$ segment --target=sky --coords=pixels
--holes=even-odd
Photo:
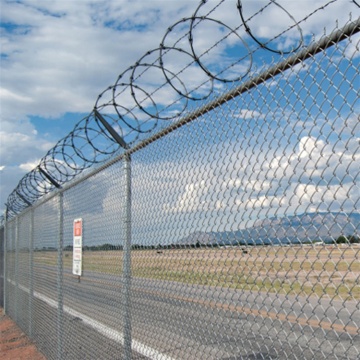
[[[91,112],[100,93],[114,84],[119,75],[141,58],[145,64],[150,60],[142,57],[149,50],[157,48],[164,39],[164,35],[169,27],[194,13],[198,5],[198,1],[140,0],[113,0],[107,1],[85,0],[29,0],[9,1],[1,0],[1,78],[0,99],[1,103],[0,154],[0,214],[4,211],[7,198],[24,175],[38,165],[40,160],[57,141],[67,135],[82,118]],[[317,9],[325,7],[301,23],[301,33],[295,26],[293,31],[268,46],[284,51],[296,46],[301,36],[306,39],[318,38],[328,31],[347,22],[351,13],[354,19],[359,15],[359,8],[355,2],[347,0],[329,1],[320,0],[288,1],[278,1],[283,8],[272,5],[265,14],[260,14],[247,23],[259,39],[266,39],[274,36],[293,23],[293,17],[298,22]],[[236,186],[241,174],[238,169],[238,177],[222,179],[225,185],[211,183],[214,173],[205,180],[184,179],[180,181],[170,175],[177,193],[163,208],[171,220],[173,213],[185,213],[195,208],[201,212],[202,197],[211,192],[219,192],[220,186],[227,186],[227,191]],[[288,179],[295,168],[304,172],[310,165],[305,159],[305,154],[319,148],[322,156],[326,152],[331,156],[333,147],[337,140],[329,144],[329,140],[317,139],[318,134],[308,132],[293,145],[297,150],[292,152],[286,147],[286,158],[274,153],[272,159],[265,159],[274,173],[275,162],[281,169],[281,162],[304,164],[289,166],[283,176]],[[236,37],[227,39],[223,46],[214,46],[203,59],[207,71],[216,73],[218,65],[236,56],[247,48],[245,43],[236,46]],[[264,187],[264,179],[249,178],[241,184],[248,196],[244,198],[239,196],[233,201],[256,206],[256,202],[264,207],[274,197],[273,203],[284,201],[286,197],[276,198],[272,191],[276,186],[272,183],[267,183],[269,191],[266,198],[264,193],[256,192],[258,187]],[[216,22],[210,22],[194,31],[194,43],[200,53],[214,44],[220,33]],[[241,22],[236,6],[237,1],[228,0],[210,15],[234,28]],[[194,90],[205,78],[204,72],[193,73],[194,68],[189,67],[179,78],[178,89],[184,84]],[[185,53],[174,52],[163,59],[173,73],[182,69],[188,60]],[[243,108],[233,112],[233,119],[261,121],[265,119],[258,110]],[[264,1],[243,1],[244,17],[249,18],[268,2]],[[319,192],[300,182],[291,189],[296,195],[292,201]],[[352,129],[356,129],[355,140],[359,137],[359,128],[355,125],[359,115],[359,104],[357,103],[356,113],[347,119],[343,136]],[[239,79],[249,65],[249,59],[245,58],[232,72],[226,73],[230,79]],[[166,92],[159,92],[156,101],[164,106],[178,94],[169,87]],[[171,46],[181,33],[181,22],[166,36],[165,43]],[[346,143],[343,147],[338,143],[338,151],[332,158],[342,160],[347,145],[354,148],[357,144],[341,138]],[[270,55],[252,63],[259,69],[272,59]],[[214,81],[215,94],[221,94],[225,86],[223,82]],[[202,15],[218,1],[210,1],[198,13]],[[352,45],[344,49],[358,61]],[[200,164],[194,173],[207,172],[205,164]],[[143,77],[143,84],[148,84],[154,77],[150,71],[149,78]],[[158,169],[165,169],[166,160],[160,158]],[[195,95],[202,94],[208,90],[209,83],[202,88]],[[239,34],[245,39],[249,37],[241,27]],[[130,100],[125,97],[121,99],[127,107]],[[153,85],[143,88],[150,92]],[[243,149],[237,149],[236,153],[247,152]],[[216,204],[220,210],[222,205],[220,200]],[[360,191],[353,186],[351,192]],[[230,163],[232,155],[226,155]]]
[[[113,83],[120,72],[129,66],[149,48],[157,46],[166,26],[170,25],[169,20],[184,16],[193,10],[193,1],[184,1],[180,4],[174,1],[46,1],[7,1],[1,0],[1,164],[1,210],[3,210],[7,197],[24,174],[33,169],[38,163],[41,157],[60,139],[69,133],[80,119],[90,112],[100,92]]]

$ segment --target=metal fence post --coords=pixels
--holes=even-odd
[[[15,308],[15,312],[14,316],[16,320],[16,323],[19,323],[18,315],[18,311],[19,285],[19,234],[19,218],[17,215],[15,223]]]
[[[125,176],[125,216],[124,220],[125,228],[125,238],[123,250],[123,300],[124,322],[124,359],[130,360],[132,356],[131,346],[132,342],[131,333],[131,154],[125,154],[125,162],[124,166]]]
[[[32,332],[33,328],[32,323],[33,325],[33,291],[34,293],[33,286],[34,281],[33,276],[34,276],[33,265],[33,261],[34,255],[33,257],[34,239],[34,211],[32,208],[30,211],[30,227],[29,248],[29,268],[30,272],[29,276],[29,336],[31,339],[33,334]]]
[[[61,191],[59,194],[59,230],[58,239],[57,275],[57,291],[58,297],[57,330],[57,338],[58,342],[57,347],[57,358],[60,360],[62,359],[63,349],[63,258],[62,260],[63,254],[63,194]]]
[[[8,213],[8,209],[6,206],[5,213],[4,236],[4,242],[3,249],[4,253],[3,262],[4,260],[3,267],[3,305],[4,313],[7,314],[7,280],[8,282],[7,275],[7,241]]]

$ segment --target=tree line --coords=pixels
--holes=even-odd
[[[245,244],[239,243],[235,244],[217,243],[213,243],[203,244],[198,241],[191,244],[178,244],[180,243],[167,244],[147,245],[133,244],[131,247],[132,250],[156,250],[177,249],[206,248],[215,248],[227,246],[257,246],[253,243]],[[123,250],[123,245],[116,245],[108,243],[104,243],[104,244],[88,246],[83,246],[83,251],[110,251]],[[356,235],[342,235],[335,239],[331,242],[327,242],[327,244],[360,244],[360,237]],[[73,246],[68,244],[64,249],[64,251],[73,251]],[[316,241],[312,241],[304,242],[301,244],[315,244],[323,241],[314,240]],[[43,250],[50,250],[47,248],[43,248]],[[271,244],[261,244],[266,245],[271,246]],[[299,245],[300,243],[298,243],[293,245]]]

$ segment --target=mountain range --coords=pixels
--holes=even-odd
[[[245,245],[250,245],[291,244],[308,243],[318,241],[328,243],[332,242],[342,235],[347,236],[360,236],[360,213],[354,213],[348,214],[327,212],[329,213],[307,213],[299,215],[280,217],[274,217],[256,221],[252,227],[232,231],[208,232],[194,232],[179,240],[178,244],[185,245],[193,245],[197,244],[206,245],[232,245],[236,244]]]

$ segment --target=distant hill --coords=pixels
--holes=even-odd
[[[244,244],[250,244],[254,245],[265,244],[290,244],[307,243],[315,241],[322,241],[328,243],[332,242],[342,235],[355,235],[360,236],[360,213],[345,214],[343,213],[309,213],[300,215],[283,217],[275,217],[256,221],[252,227],[240,230],[219,232],[195,232],[180,240],[177,244],[186,245],[194,245],[198,243],[205,245],[219,244],[223,245]]]

